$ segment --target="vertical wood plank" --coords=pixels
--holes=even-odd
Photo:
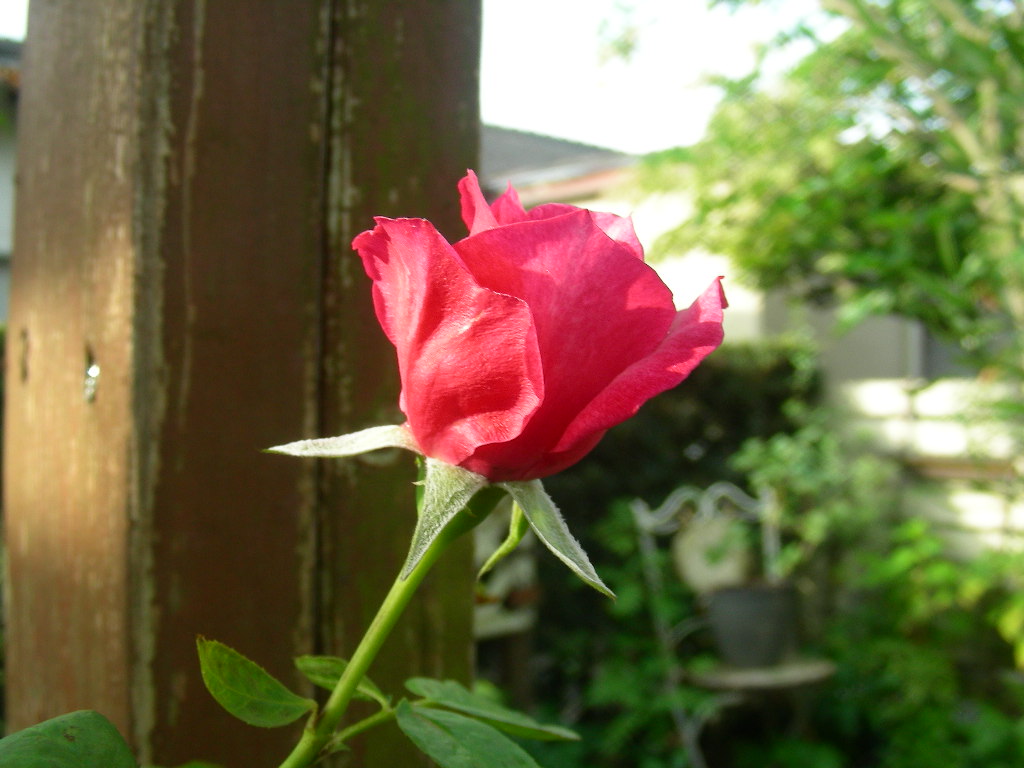
[[[476,157],[478,2],[248,2],[244,0],[110,0],[97,4],[54,0],[32,3],[21,100],[18,204],[10,323],[4,479],[7,573],[7,691],[9,726],[15,729],[74,708],[98,708],[135,742],[141,761],[172,765],[197,757],[230,765],[275,766],[294,734],[252,729],[230,719],[203,690],[193,652],[196,633],[222,639],[298,686],[289,657],[314,650],[342,653],[358,637],[404,555],[413,523],[410,461],[386,470],[294,460],[260,453],[269,444],[399,419],[393,353],[373,319],[368,286],[347,243],[378,214],[428,216],[449,233],[458,232],[455,182]],[[465,550],[433,575],[419,609],[400,627],[389,651],[406,662],[377,675],[390,684],[409,672],[468,676],[471,643],[468,559]],[[384,733],[363,754],[410,758],[393,733]],[[100,368],[92,395],[86,390],[89,365]]]
[[[337,5],[335,46],[331,58],[332,105],[329,258],[325,344],[324,434],[337,434],[375,424],[399,423],[404,419],[397,409],[399,382],[394,352],[374,318],[368,280],[349,244],[356,234],[373,226],[373,215],[428,218],[453,241],[467,234],[459,213],[456,183],[477,160],[479,136],[477,84],[481,11],[477,0],[343,0]],[[359,574],[372,569],[397,571],[406,555],[414,524],[414,467],[407,454],[396,454],[386,467],[380,461],[338,463],[325,466],[322,535],[322,586],[324,647],[342,655],[349,652],[374,613],[388,584],[359,578]],[[395,691],[411,673],[468,679],[471,673],[471,612],[473,574],[468,540],[461,550],[443,558],[386,646],[372,673],[375,681]],[[351,762],[362,765],[417,765],[424,761],[396,731],[392,736],[357,744]]]
[[[154,239],[138,255],[148,279],[140,284],[137,313],[159,308],[146,328],[147,349],[138,352],[134,419],[152,434],[145,478],[140,478],[138,515],[144,531],[134,540],[137,649],[148,654],[137,670],[136,735],[160,764],[173,765],[198,757],[227,765],[272,765],[296,738],[297,729],[253,729],[232,719],[205,692],[195,661],[195,635],[219,639],[257,661],[292,687],[301,684],[290,658],[311,649],[313,601],[315,467],[260,453],[262,449],[304,433],[315,422],[317,409],[323,193],[323,52],[327,31],[319,4],[238,0],[156,3],[144,26],[143,68],[154,79],[144,91],[149,109],[140,128],[141,141],[160,143],[148,152],[162,166],[138,191],[152,217],[139,223]]]
[[[32,3],[32,40],[24,47],[24,92],[20,102],[18,192],[9,327],[11,365],[7,368],[4,473],[7,568],[6,675],[8,726],[17,729],[62,711],[92,706],[127,730],[131,722],[127,552],[131,394],[133,273],[132,118],[136,103],[132,51],[118,41],[132,36],[136,23],[126,3],[108,3],[96,10],[77,4]],[[86,397],[85,377],[90,358],[102,368],[94,397]]]

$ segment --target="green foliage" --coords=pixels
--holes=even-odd
[[[776,562],[764,565],[772,577],[785,577],[809,561],[820,548],[859,540],[880,517],[891,517],[897,508],[899,468],[890,458],[879,456],[872,443],[851,437],[839,422],[838,414],[822,409],[811,411],[793,401],[786,410],[800,427],[792,432],[747,440],[732,458],[732,466],[744,474],[747,483],[756,495],[772,498],[783,543]]]
[[[561,514],[539,480],[519,482],[506,482],[500,484],[509,494],[528,522],[540,541],[582,581],[607,597],[614,597],[593,567],[586,553],[570,532]]]
[[[375,684],[365,677],[356,686],[359,697],[378,704],[379,711],[334,733],[319,751],[325,755],[347,749],[347,740],[373,727],[395,720],[402,731],[422,750],[443,768],[466,768],[483,764],[497,768],[539,768],[533,758],[509,737],[550,741],[579,739],[575,733],[559,726],[543,724],[524,714],[508,709],[487,696],[470,691],[456,681],[416,677],[407,681],[406,687],[420,698],[411,702],[403,697],[395,707]],[[262,727],[284,726],[310,712],[316,717],[317,703],[293,693],[259,666],[221,643],[200,638],[197,643],[203,679],[210,693],[228,712],[249,724]],[[337,657],[305,655],[295,659],[296,668],[315,685],[334,691],[350,663]],[[49,764],[39,763],[37,768],[50,768]],[[195,768],[203,768],[203,763],[194,763]],[[65,762],[51,766],[61,768]]]
[[[774,486],[784,509],[783,546],[794,557],[793,577],[804,597],[806,651],[835,661],[838,674],[817,691],[806,733],[796,736],[765,728],[728,730],[730,719],[711,720],[706,741],[708,764],[776,768],[985,768],[1024,765],[1024,687],[1013,657],[1024,636],[1024,555],[1004,553],[955,561],[934,525],[901,517],[895,498],[908,479],[868,445],[847,437],[833,416],[783,403],[814,391],[814,367],[808,352],[797,346],[788,356],[762,350],[725,348],[707,361],[719,364],[639,413],[635,431],[616,428],[581,465],[545,482],[585,540],[598,569],[619,597],[614,603],[597,600],[553,569],[544,568],[545,601],[537,633],[544,673],[539,685],[540,711],[569,724],[582,735],[582,742],[529,745],[541,761],[567,768],[683,768],[687,757],[671,722],[671,705],[678,704],[695,719],[716,712],[714,694],[680,682],[668,689],[664,684],[674,662],[698,666],[711,649],[707,632],[682,633],[677,660],[663,658],[651,627],[652,610],[673,625],[693,628],[700,609],[694,596],[672,575],[668,546],[656,553],[659,572],[667,576],[661,595],[646,594],[632,517],[622,499],[638,496],[655,505],[677,485],[728,479],[751,487]],[[589,496],[580,478],[595,478],[604,497]],[[634,461],[651,463],[631,476]],[[706,447],[703,452],[685,451],[694,442]]]
[[[1009,598],[1004,576],[1020,571],[1020,555],[1007,560],[999,554],[953,563],[948,558],[946,545],[931,526],[919,519],[883,528],[873,545],[853,552],[843,565],[848,604],[831,618],[823,644],[838,664],[838,676],[818,714],[819,724],[839,746],[872,755],[869,764],[895,768],[915,768],[939,764],[953,768],[982,768],[1024,765],[1024,690],[1009,672],[1013,656],[994,625]]]
[[[752,283],[763,288],[778,288],[812,301],[840,301],[840,321],[848,326],[871,314],[897,314],[920,320],[933,333],[957,343],[972,362],[1011,372],[1021,367],[1021,350],[1012,331],[1024,317],[1024,272],[1019,268],[1024,236],[1017,225],[1024,211],[1024,191],[1015,180],[1024,162],[1020,141],[1024,111],[1024,19],[1007,3],[949,0],[939,3],[899,0],[825,0],[822,4],[851,23],[844,33],[825,44],[804,27],[783,39],[811,39],[815,48],[777,84],[755,74],[736,80],[718,80],[725,94],[704,139],[692,147],[650,158],[652,184],[685,184],[696,200],[693,216],[657,246],[656,252],[684,250],[697,245],[729,256]]]
[[[441,681],[425,678],[412,678],[405,683],[409,691],[423,698],[418,704],[422,706],[440,706],[476,719],[516,737],[546,741],[557,740],[575,741],[579,738],[575,733],[559,726],[545,725],[522,713],[508,709],[482,695],[471,692],[454,680]]]
[[[539,630],[547,672],[539,692],[544,702],[541,710],[548,716],[567,721],[583,737],[579,743],[537,744],[528,747],[543,763],[562,767],[631,768],[642,766],[685,766],[685,751],[673,726],[672,708],[677,705],[694,714],[715,707],[715,694],[682,683],[667,689],[666,681],[678,660],[665,658],[652,627],[652,608],[672,625],[697,615],[696,598],[677,580],[666,581],[664,592],[652,598],[646,591],[634,521],[626,503],[617,503],[610,506],[591,534],[603,555],[600,568],[619,597],[614,603],[602,601],[573,610],[567,606],[585,601],[587,594],[575,588],[554,605],[547,604]],[[692,636],[679,647],[679,662],[705,650],[701,636]],[[545,576],[545,587],[552,590],[572,586],[552,573]],[[667,549],[657,553],[661,573],[671,572]]]
[[[423,698],[413,702],[401,700],[395,710],[398,726],[422,751],[444,768],[475,768],[482,765],[497,768],[538,768],[532,756],[508,736],[546,741],[579,739],[576,734],[558,726],[545,725],[521,713],[506,708],[484,695],[470,691],[456,681],[413,678],[405,683],[409,691]]]
[[[748,743],[741,745],[737,751],[736,768],[845,768],[849,763],[846,757],[834,745],[790,737],[783,737],[766,745]]]
[[[129,747],[110,721],[97,712],[84,710],[59,716],[0,739],[0,765],[16,768],[136,768],[136,762]]]
[[[261,727],[277,727],[289,724],[306,714],[316,711],[316,702],[293,693],[261,667],[220,642],[199,638],[197,644],[203,680],[208,690],[221,706],[234,716],[250,725]]]
[[[747,436],[766,436],[796,427],[782,405],[791,399],[814,400],[820,388],[814,353],[805,343],[789,340],[767,344],[728,344],[709,357],[681,386],[648,402],[633,419],[612,429],[590,455],[574,467],[545,480],[545,486],[557,500],[617,598],[613,603],[591,593],[545,558],[539,561],[545,593],[537,639],[543,671],[538,683],[539,711],[549,718],[568,723],[582,736],[581,742],[529,745],[530,751],[546,764],[595,768],[683,768],[687,759],[670,714],[674,705],[701,717],[715,709],[717,699],[713,693],[683,684],[666,689],[665,682],[677,660],[665,659],[652,628],[652,599],[645,587],[634,522],[625,500],[638,497],[655,506],[679,484],[707,485],[718,479],[741,480],[741,476],[728,462]],[[653,597],[653,609],[671,625],[693,619],[699,610],[694,596],[675,578],[666,580],[664,593]],[[680,645],[679,660],[707,652],[705,635],[691,635]],[[667,551],[657,552],[660,572],[671,572]]]
[[[533,758],[517,744],[492,727],[481,721],[450,711],[416,707],[404,700],[399,703],[396,711],[398,726],[422,751],[443,768],[476,768],[482,764],[496,768],[539,768]]]

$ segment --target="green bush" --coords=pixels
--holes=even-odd
[[[745,439],[794,429],[796,425],[782,406],[790,400],[815,401],[821,388],[812,350],[798,341],[782,341],[771,344],[728,344],[711,356],[679,387],[652,400],[632,419],[612,430],[582,463],[544,482],[618,599],[612,603],[564,575],[546,557],[540,560],[544,598],[536,637],[538,706],[545,713],[569,723],[584,736],[579,744],[538,746],[537,751],[544,764],[615,768],[682,768],[686,763],[669,714],[675,700],[692,712],[712,705],[708,692],[683,685],[669,693],[663,689],[667,666],[654,637],[631,514],[624,500],[642,498],[654,507],[679,484],[705,485],[720,479],[741,479],[728,461]],[[695,599],[676,579],[670,578],[656,608],[674,623],[697,614]],[[694,637],[685,653],[701,652],[703,638]]]
[[[795,734],[745,720],[739,728],[731,708],[709,726],[705,752],[715,768],[1010,768],[1024,764],[1024,678],[1016,666],[1024,657],[1024,555],[1002,553],[954,563],[939,532],[928,521],[904,519],[890,491],[897,490],[893,463],[863,443],[847,439],[817,411],[785,404],[814,402],[818,380],[810,353],[798,345],[723,348],[685,384],[648,404],[634,421],[612,431],[584,463],[544,482],[563,509],[618,601],[606,601],[542,558],[540,564],[545,593],[535,639],[537,709],[579,730],[585,739],[572,745],[540,745],[538,759],[565,768],[684,768],[688,762],[669,713],[674,704],[693,714],[716,711],[711,693],[682,683],[667,691],[665,681],[671,662],[664,658],[654,636],[632,516],[625,500],[638,497],[654,507],[679,484],[707,485],[723,478],[749,487],[782,483],[794,522],[785,535],[802,552],[793,575],[805,600],[805,650],[834,660],[838,673],[818,691],[805,729]],[[666,587],[652,607],[673,624],[698,616],[697,599],[673,576],[665,546],[658,553]],[[677,650],[683,663],[697,663],[710,652],[708,632],[687,634]]]

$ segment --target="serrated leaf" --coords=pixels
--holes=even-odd
[[[513,736],[537,740],[578,740],[580,736],[561,726],[542,724],[525,714],[504,707],[484,697],[473,693],[456,681],[424,678],[410,678],[405,685],[411,692],[424,698],[425,702],[416,702],[416,707],[442,706],[486,723]]]
[[[277,727],[289,724],[316,708],[316,703],[311,699],[299,696],[291,691],[257,664],[231,648],[217,641],[198,638],[197,644],[203,680],[211,695],[231,714],[248,724],[259,727]]]
[[[525,750],[499,731],[487,724],[451,711],[414,707],[403,699],[396,709],[396,717],[399,728],[428,756],[442,768],[530,768],[540,768]]]
[[[347,457],[387,448],[400,448],[418,452],[418,448],[411,434],[403,425],[388,425],[373,427],[339,436],[296,441],[266,449],[266,452],[306,457]]]
[[[445,527],[467,504],[476,492],[488,484],[486,478],[463,468],[427,457],[425,461],[425,473],[422,502],[409,553],[402,571],[403,578],[408,576],[420,561],[426,551]]]
[[[614,593],[605,585],[596,572],[584,550],[570,532],[561,514],[539,480],[501,483],[498,485],[505,489],[513,499],[522,509],[533,530],[544,545],[586,583],[605,595],[614,598]]]
[[[303,655],[294,659],[297,669],[313,684],[332,692],[348,665],[347,660],[338,657],[314,655]],[[358,684],[354,695],[358,698],[375,701],[384,706],[389,706],[389,701],[378,686],[365,676]]]
[[[0,739],[0,765],[15,768],[135,768],[136,762],[131,750],[114,725],[101,714],[89,709],[66,714],[40,723]]]

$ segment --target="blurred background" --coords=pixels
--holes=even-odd
[[[477,674],[499,697],[580,731],[581,743],[532,746],[542,764],[564,768],[1011,768],[1024,765],[1024,526],[1020,453],[1024,392],[1024,7],[1014,0],[523,0],[484,0],[480,71],[480,176],[492,197],[514,183],[527,207],[552,200],[631,216],[649,257],[684,308],[717,274],[727,278],[726,344],[677,389],[652,400],[635,419],[613,430],[585,461],[544,483],[619,600],[593,595],[544,553],[525,550],[492,574],[476,612]],[[0,311],[6,317],[24,5],[6,0],[0,18]],[[753,611],[780,602],[783,627],[769,638],[767,617]],[[754,602],[725,604],[744,591]]]

